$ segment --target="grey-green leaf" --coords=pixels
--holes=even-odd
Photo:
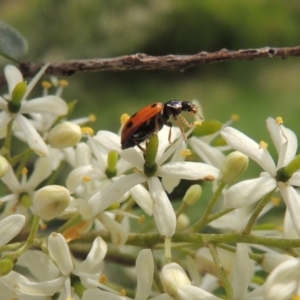
[[[24,56],[27,52],[28,46],[27,42],[23,36],[14,28],[12,27],[8,24],[0,20],[0,55],[1,55],[7,58],[15,61],[19,59]]]

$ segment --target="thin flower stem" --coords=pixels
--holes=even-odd
[[[13,118],[8,124],[6,129],[6,133],[5,142],[3,148],[1,150],[1,155],[5,156],[9,161],[10,163],[11,157],[11,148],[12,132]]]
[[[79,214],[74,216],[65,223],[59,228],[58,228],[57,232],[62,233],[69,229],[75,225],[76,225],[82,221],[81,215]]]
[[[184,203],[181,203],[180,207],[179,207],[176,212],[176,216],[177,220],[180,215],[181,214],[182,214],[187,207],[188,206]]]
[[[205,211],[203,215],[200,220],[195,223],[195,224],[186,230],[189,232],[197,232],[201,230],[208,222],[207,221],[211,212],[217,201],[222,191],[226,185],[227,184],[222,181],[220,181],[219,185],[215,193],[209,202]]]
[[[172,238],[170,237],[166,237],[165,240],[165,248],[164,246],[165,252],[165,264],[167,264],[172,262],[171,253],[171,242]]]
[[[254,225],[259,215],[265,206],[269,201],[271,197],[275,190],[272,191],[263,197],[255,209],[250,218],[245,228],[242,233],[245,235],[249,235],[251,232],[252,228]]]
[[[215,263],[218,269],[220,280],[222,281],[224,288],[226,292],[227,298],[225,298],[229,300],[233,299],[233,291],[232,287],[229,282],[226,275],[225,271],[219,258],[219,256],[215,247],[216,246],[212,244],[208,244],[207,246],[209,249]]]
[[[13,253],[9,254],[10,257],[13,257],[13,260],[17,260],[22,254],[34,244],[37,232],[39,227],[40,217],[39,217],[35,215],[33,219],[32,225],[31,228],[29,235],[25,244],[16,251]]]
[[[29,148],[27,149],[21,153],[13,157],[10,162],[11,162],[11,165],[14,166],[18,163],[20,163],[18,166],[18,170],[17,168],[16,173],[18,175],[20,175],[22,170],[27,163],[31,155],[35,153],[34,152],[32,149]]]
[[[207,218],[205,225],[208,224],[213,221],[234,210],[234,208],[228,208],[230,209],[225,209],[221,211],[211,215]]]

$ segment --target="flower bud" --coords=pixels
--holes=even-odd
[[[33,203],[34,213],[44,220],[50,220],[60,215],[66,208],[70,202],[70,195],[69,190],[62,186],[56,185],[50,185],[42,188],[38,190],[35,194],[33,199]]]
[[[8,169],[9,165],[9,164],[5,158],[6,157],[0,156],[0,178],[2,178],[6,173]]]
[[[190,186],[188,190],[187,190],[183,199],[183,203],[188,206],[193,206],[199,199],[202,193],[202,187],[199,185],[195,184],[195,185]]]
[[[191,283],[184,270],[181,266],[176,263],[169,263],[162,268],[161,277],[162,282],[164,289],[164,291],[174,299],[180,299],[178,293],[178,289],[180,286],[184,286],[191,285]]]
[[[81,127],[76,124],[69,122],[64,122],[57,125],[50,130],[49,134],[47,139],[50,145],[54,148],[63,148],[75,146],[80,140],[82,136]]]
[[[9,258],[4,258],[0,260],[0,276],[4,276],[11,272],[13,268],[14,264],[12,260]]]
[[[248,167],[249,162],[249,158],[240,152],[239,151],[235,151],[231,153],[225,158],[225,160],[221,169],[222,178],[225,183],[228,183],[233,181],[237,179]]]
[[[22,100],[27,88],[27,86],[26,82],[19,82],[15,87],[12,92],[12,96],[11,101],[8,102],[8,108],[11,113],[16,113],[20,110],[21,104],[21,100]]]
[[[190,222],[190,221],[189,217],[185,214],[180,214],[178,218],[177,217],[176,226],[176,230],[183,230],[189,226]]]

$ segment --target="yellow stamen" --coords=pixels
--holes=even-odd
[[[265,149],[267,149],[268,148],[268,144],[266,142],[262,141],[260,141],[259,146],[260,144],[260,148]]]
[[[25,167],[24,167],[21,172],[22,175],[27,175],[28,173],[28,169]]]
[[[123,114],[120,119],[121,125],[124,126],[129,119],[131,117],[127,114]]]
[[[190,156],[192,153],[190,149],[184,149],[184,150],[180,152],[180,156],[185,157]]]
[[[81,237],[81,234],[86,232],[91,226],[91,222],[89,221],[83,221],[81,222],[75,226],[72,227],[63,233],[63,235],[65,238],[67,242],[68,242],[72,241]]]
[[[103,273],[99,279],[99,282],[103,284],[107,281],[107,276],[104,274]]]
[[[96,121],[96,115],[92,114],[90,114],[89,117],[89,121],[93,123],[94,122]]]
[[[41,224],[40,226],[40,230],[45,231],[47,228],[47,224]]]
[[[202,121],[198,120],[196,121],[195,122],[194,120],[193,125],[200,126],[202,125]]]
[[[142,224],[145,220],[145,215],[141,215],[138,221],[139,224]]]
[[[69,85],[68,81],[66,80],[62,80],[64,79],[60,80],[59,81],[59,85],[63,87],[65,87]]]
[[[232,120],[235,121],[239,121],[240,117],[238,114],[232,114],[231,117]]]
[[[300,300],[300,295],[294,295],[290,298],[293,300]]]
[[[87,176],[83,176],[82,180],[83,182],[87,182],[91,181],[91,177],[86,175]]]
[[[92,128],[88,127],[83,127],[82,126],[81,131],[83,134],[87,134],[91,136],[95,135],[94,134],[94,130]]]
[[[279,206],[281,202],[281,199],[277,197],[272,197],[271,200],[274,206]]]
[[[48,81],[43,81],[41,85],[42,85],[42,87],[46,89],[50,89],[52,86],[52,84]]]
[[[276,121],[276,124],[281,125],[279,124],[283,124],[283,119],[281,117],[277,117],[275,121]]]
[[[120,293],[120,295],[125,297],[126,295],[126,290],[124,289],[122,289]]]
[[[277,230],[283,233],[284,231],[284,230],[283,226],[279,226],[278,225]]]

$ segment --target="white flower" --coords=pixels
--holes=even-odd
[[[152,254],[150,249],[144,249],[139,252],[136,262],[136,269],[137,285],[135,297],[134,299],[140,300],[144,300],[148,299],[151,289],[153,280],[154,270],[154,263]],[[113,291],[109,292],[98,289],[89,289],[84,292],[82,300],[96,300],[100,299],[117,300],[125,300],[132,299],[127,297],[119,295]]]
[[[35,190],[39,184],[50,176],[53,170],[52,160],[52,155],[45,158],[38,158],[35,163],[33,171],[29,179],[27,177],[27,170],[25,169],[23,170],[21,180],[18,180],[10,164],[7,172],[5,176],[1,178],[1,179],[11,192],[11,194],[4,195],[1,199],[2,202],[7,202],[5,209],[1,216],[9,215],[16,212],[20,213],[26,216],[28,213],[28,207],[27,207],[21,203],[21,196],[26,194],[32,198],[34,194]]]
[[[265,300],[287,300],[292,298],[297,299],[300,295],[300,258],[292,258],[294,259],[289,259],[278,265],[271,273],[268,277],[265,284]]]
[[[300,209],[300,196],[292,186],[300,186],[300,173],[296,171],[287,182],[277,182],[276,178],[277,170],[287,165],[295,156],[297,148],[297,139],[294,133],[290,130],[281,125],[276,123],[274,119],[268,118],[266,122],[273,141],[279,155],[277,166],[275,164],[269,152],[263,147],[236,129],[228,127],[222,130],[221,134],[228,144],[233,148],[243,153],[248,156],[256,162],[265,170],[259,178],[243,181],[231,186],[226,192],[224,201],[226,206],[230,208],[237,208],[252,204],[262,198],[262,197],[278,188],[285,202],[299,236],[300,236],[300,221],[299,217]]]
[[[70,276],[73,274],[79,277],[83,285],[87,288],[95,287],[99,285],[99,279],[102,272],[102,261],[106,254],[107,250],[106,244],[101,237],[97,237],[94,241],[91,249],[86,259],[79,263],[78,265],[74,266],[70,252],[67,244],[65,238],[61,234],[57,233],[53,233],[49,236],[48,243],[49,253],[62,273],[62,277],[63,283],[60,288],[64,287],[62,291],[61,291],[63,299],[70,298],[72,297],[71,282]],[[60,289],[56,290],[60,292]]]
[[[175,213],[166,193],[158,177],[168,176],[169,174],[180,179],[195,180],[199,179],[208,180],[213,180],[217,178],[219,174],[219,170],[206,164],[193,162],[172,162],[163,164],[173,153],[182,142],[182,137],[172,145],[166,152],[165,149],[169,146],[168,139],[169,129],[164,128],[159,132],[160,140],[156,162],[158,167],[155,176],[148,177],[143,173],[144,167],[144,160],[142,153],[133,148],[127,149],[121,152],[120,145],[120,138],[112,138],[112,134],[106,134],[99,137],[99,142],[101,142],[111,149],[119,152],[122,158],[126,160],[134,167],[138,169],[142,173],[136,173],[124,176],[109,185],[93,195],[86,204],[82,206],[81,213],[84,219],[91,218],[107,208],[133,187],[144,182],[147,182],[151,198],[153,202],[153,213],[157,227],[161,235],[166,236],[171,236],[175,233],[176,221]],[[143,207],[142,201],[145,199],[135,199],[138,204]]]
[[[45,143],[37,131],[29,120],[22,114],[48,113],[58,117],[66,114],[68,110],[66,103],[63,100],[56,96],[48,96],[32,99],[31,101],[27,101],[26,99],[36,83],[48,67],[46,64],[37,74],[28,85],[25,93],[22,98],[19,111],[15,113],[13,113],[9,110],[8,103],[10,103],[0,96],[0,109],[2,110],[0,113],[0,131],[3,130],[12,119],[17,123],[19,129],[24,135],[29,147],[35,151],[39,155],[43,157],[48,154],[48,149]],[[17,84],[23,82],[23,77],[20,71],[15,67],[11,65],[7,65],[4,70],[9,89],[9,93],[8,100],[11,100],[13,92]]]

